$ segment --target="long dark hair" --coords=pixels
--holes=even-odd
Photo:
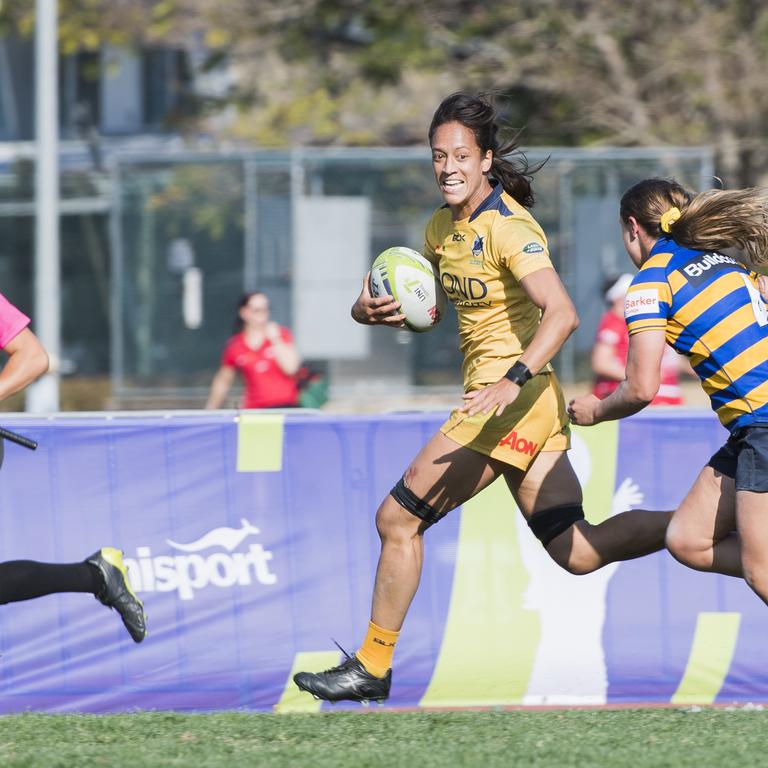
[[[502,125],[495,108],[487,96],[483,94],[473,95],[462,92],[457,92],[445,98],[435,111],[429,130],[428,138],[431,146],[436,129],[446,123],[457,122],[473,132],[476,142],[483,155],[490,149],[492,153],[492,162],[490,174],[501,184],[504,190],[518,202],[529,209],[535,203],[532,185],[533,174],[539,170],[543,163],[531,168],[523,152],[518,149],[517,133],[504,142],[498,135]]]
[[[620,213],[622,221],[626,223],[631,215],[653,237],[670,236],[680,245],[694,250],[713,251],[735,248],[742,250],[752,264],[768,263],[768,188],[754,188],[731,190],[711,190],[695,195],[674,181],[656,178],[640,181],[625,192],[621,200]],[[665,231],[662,227],[660,218],[674,206],[680,213],[669,222]]]

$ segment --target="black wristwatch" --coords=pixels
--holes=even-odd
[[[518,359],[506,373],[504,377],[521,387],[529,380],[531,379],[533,375],[526,365]]]

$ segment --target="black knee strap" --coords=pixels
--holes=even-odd
[[[585,518],[582,504],[570,504],[550,508],[534,513],[528,521],[529,528],[545,547],[555,538],[573,525],[577,521]]]
[[[445,516],[446,512],[439,512],[426,502],[421,499],[406,486],[403,478],[401,478],[389,493],[397,502],[402,507],[431,526]]]

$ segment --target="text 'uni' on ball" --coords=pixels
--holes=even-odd
[[[446,299],[440,283],[438,271],[426,258],[416,251],[402,246],[397,246],[386,249],[376,257],[371,268],[370,285],[370,292],[373,297],[390,295],[401,304],[400,312],[406,316],[405,326],[414,332],[425,332],[431,330],[443,317]]]

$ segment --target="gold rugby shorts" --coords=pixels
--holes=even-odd
[[[537,374],[523,386],[517,399],[505,409],[501,416],[495,416],[495,409],[487,414],[480,413],[470,416],[456,408],[445,422],[439,430],[457,443],[525,471],[541,451],[564,451],[570,447],[570,430],[564,397],[559,381],[553,372]]]

